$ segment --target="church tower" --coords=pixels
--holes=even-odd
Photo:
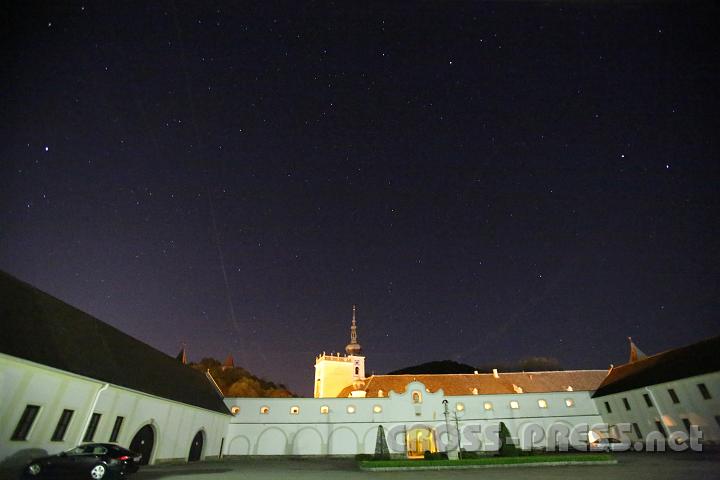
[[[324,353],[315,358],[315,368],[314,398],[330,397],[337,397],[344,388],[352,385],[357,386],[361,385],[365,378],[365,358],[362,354],[362,347],[358,342],[356,312],[356,305],[352,306],[352,321],[350,331],[350,342],[345,348],[345,356],[338,353],[334,355]]]

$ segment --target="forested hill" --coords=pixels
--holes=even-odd
[[[470,365],[449,360],[433,361],[396,370],[388,373],[389,375],[412,374],[471,374],[476,371],[480,373],[491,373],[493,368],[497,368],[500,372],[537,371],[559,371],[564,370],[557,359],[549,357],[527,357],[513,363],[500,363],[490,366],[486,365],[475,367]]]
[[[237,367],[223,368],[221,362],[213,358],[203,358],[199,363],[191,363],[188,365],[204,373],[209,369],[213,378],[220,388],[225,396],[230,397],[293,397],[297,396],[290,392],[283,384],[277,384],[255,376],[243,368]]]

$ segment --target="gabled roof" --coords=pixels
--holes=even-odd
[[[610,372],[607,377],[598,388],[593,397],[599,397],[643,387],[713,372],[720,370],[720,335],[694,344],[663,352],[629,363],[615,367]]]
[[[16,357],[167,399],[222,413],[229,413],[221,397],[204,374],[180,363],[175,359],[99,320],[5,273],[0,271],[0,323],[2,330],[0,337],[0,352]]]
[[[525,393],[538,393],[568,391],[569,386],[574,391],[590,391],[595,390],[607,374],[607,370],[576,370],[574,371],[515,372],[504,373],[500,372],[497,379],[493,374],[446,374],[392,375],[374,375],[365,380],[366,397],[378,397],[378,391],[383,390],[383,396],[387,396],[391,390],[397,393],[403,393],[410,382],[415,381],[422,382],[432,393],[441,388],[446,396],[474,395],[476,390],[478,395],[520,393],[520,389]],[[353,390],[353,386],[348,386],[340,392],[339,397],[347,397]]]

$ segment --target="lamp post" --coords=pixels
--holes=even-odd
[[[458,459],[462,459],[461,438],[459,426],[458,414],[457,410],[455,411],[454,412],[454,416],[456,427],[458,438]]]
[[[449,420],[448,416],[449,414],[448,405],[448,401],[449,400],[445,399],[442,401],[444,408],[444,409],[443,413],[445,418],[446,428],[447,439],[446,450],[447,455],[448,453],[448,458],[450,458],[450,439]]]

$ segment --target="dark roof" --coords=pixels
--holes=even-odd
[[[620,366],[614,367],[592,397],[599,397],[643,387],[713,372],[720,370],[720,335],[694,344],[660,353],[629,363]]]
[[[201,408],[223,413],[229,413],[220,395],[204,374],[180,363],[175,359],[97,319],[5,273],[0,271],[0,323],[2,330],[0,337],[0,352],[73,373]]]
[[[403,393],[410,382],[417,381],[423,383],[432,393],[442,388],[445,395],[449,396],[472,395],[477,388],[477,395],[519,393],[521,388],[523,393],[538,393],[568,391],[569,386],[574,391],[592,391],[600,384],[607,374],[606,370],[572,370],[570,371],[517,372],[499,372],[497,379],[493,374],[429,374],[407,375],[374,375],[365,380],[366,397],[378,397],[379,390],[383,390],[383,396],[387,396],[391,390],[397,393]],[[340,392],[339,397],[347,397],[354,390],[353,386],[348,386]]]

